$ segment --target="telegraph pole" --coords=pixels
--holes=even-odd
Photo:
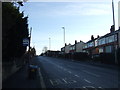
[[[31,58],[30,51],[30,46],[31,38],[32,26],[30,29],[29,40],[29,65],[30,63],[30,56]]]
[[[51,38],[49,38],[49,51],[51,48]]]
[[[65,27],[62,27],[62,28],[64,31],[63,30],[64,36],[64,44],[65,46]]]
[[[112,1],[112,6],[113,18],[113,22],[114,28],[113,26],[114,30],[114,49],[115,59],[115,63],[118,64],[117,57],[116,49],[116,45],[115,41],[116,43],[115,38],[115,21],[114,8],[114,4],[113,0]]]
[[[113,15],[113,19],[114,31],[115,29],[115,20],[114,9],[114,4],[113,0],[112,1],[112,7]]]

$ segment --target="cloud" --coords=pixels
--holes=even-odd
[[[110,15],[112,11],[112,4],[110,2],[106,2],[102,3],[104,2],[99,3],[97,2],[98,3],[94,2],[90,3],[86,2],[43,2],[41,3],[42,2],[36,3],[35,3],[33,8],[40,8],[33,11],[33,10],[34,9],[28,8],[31,9],[30,12],[32,9],[32,13],[31,14],[42,16],[54,16],[52,17],[57,16],[75,16],[79,15],[77,16],[86,15]]]
[[[28,0],[28,2],[110,2],[112,0]],[[117,1],[119,0],[114,0]]]
[[[109,4],[105,4],[101,3],[103,4],[99,3],[101,4],[96,3],[98,4],[94,4],[88,3],[89,4],[82,3],[76,4],[78,3],[69,3],[64,6],[61,6],[54,9],[50,10],[51,14],[56,15],[62,16],[65,15],[71,16],[72,15],[107,15],[111,14],[111,8],[110,10],[111,6]]]

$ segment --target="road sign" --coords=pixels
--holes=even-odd
[[[23,41],[23,46],[28,46],[29,44],[29,39],[28,38],[24,38]]]

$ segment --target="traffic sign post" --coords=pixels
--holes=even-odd
[[[24,38],[23,41],[23,46],[29,46],[29,38]]]

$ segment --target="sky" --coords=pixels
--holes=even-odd
[[[79,43],[80,40],[84,42],[86,42],[90,40],[92,34],[96,39],[97,35],[102,36],[110,32],[110,28],[112,24],[113,26],[112,11],[112,0],[79,0],[73,1],[67,0],[61,1],[63,0],[58,1],[52,0],[34,0],[30,0],[27,2],[25,2],[23,7],[20,7],[20,11],[24,11],[25,16],[28,16],[28,20],[29,28],[32,27],[31,40],[31,44],[32,48],[34,46],[36,50],[37,55],[41,55],[39,54],[42,53],[43,48],[46,47],[51,50],[60,50],[64,45],[64,31],[62,27],[65,27],[65,42],[68,44],[74,44],[76,39]],[[115,17],[115,21],[116,31],[118,28],[118,1],[120,0],[114,0]],[[49,45],[49,43],[50,44],[50,48]],[[50,43],[49,42],[50,39]]]

